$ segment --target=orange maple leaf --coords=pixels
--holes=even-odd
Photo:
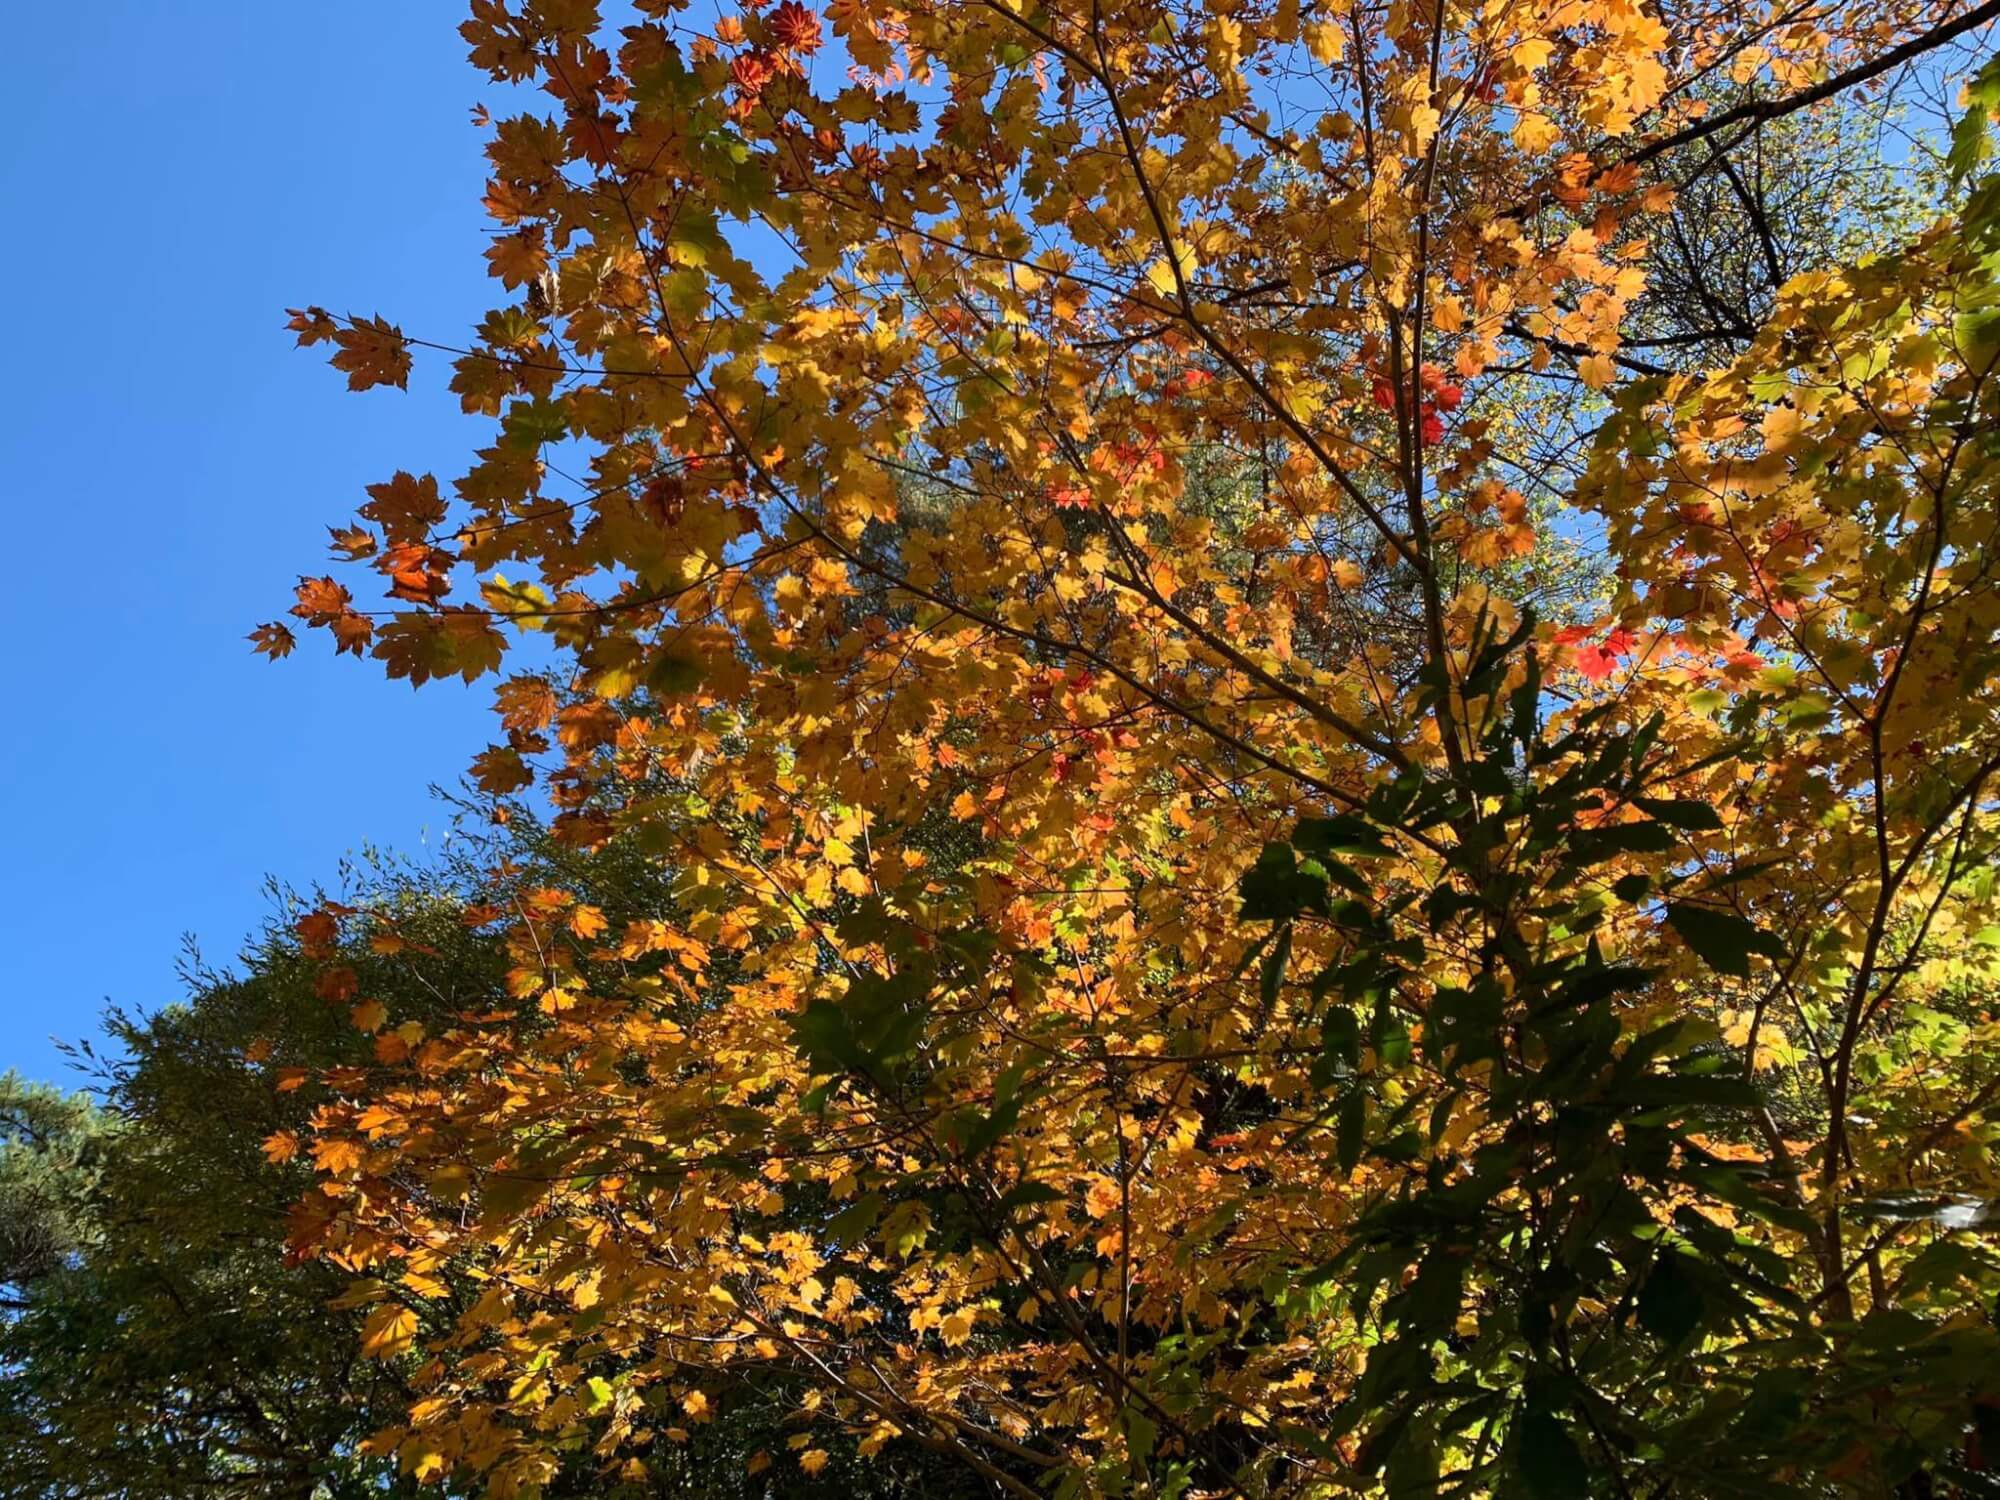
[[[371,319],[354,319],[331,335],[339,350],[330,360],[333,367],[347,374],[350,389],[359,391],[386,384],[406,389],[412,361],[407,342],[400,329],[378,317]]]
[[[247,637],[253,644],[254,650],[275,660],[288,656],[295,649],[296,640],[291,630],[279,622],[260,625]]]

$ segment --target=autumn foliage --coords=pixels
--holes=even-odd
[[[317,1166],[290,1244],[351,1274],[364,1354],[407,1363],[413,1400],[372,1443],[417,1478],[526,1496],[582,1451],[613,1486],[775,1380],[797,1425],[747,1462],[817,1473],[837,1454],[929,1449],[997,1493],[1044,1495],[1987,1493],[2000,1422],[1994,1139],[2000,511],[2000,188],[1980,170],[2000,73],[1953,67],[1994,7],[1295,0],[853,0],[698,11],[656,0],[615,28],[586,0],[475,1],[463,34],[512,107],[487,122],[496,307],[452,359],[451,389],[492,431],[462,477],[392,476],[334,534],[335,572],[301,581],[293,616],[397,677],[493,679],[499,735],[471,767],[496,819],[541,798],[574,861],[637,849],[672,877],[658,909],[615,921],[562,880],[467,912],[512,958],[506,986],[445,1024],[417,1024],[343,978],[343,943],[405,944],[392,914],[327,907],[300,928],[375,1059],[326,1080],[309,1130],[270,1143]],[[1969,83],[1934,202],[1883,244],[1833,213],[1783,240],[1744,164],[1885,91],[1901,68]],[[358,387],[405,384],[420,347],[395,325],[307,308],[291,324]],[[1726,177],[1741,184],[1746,303],[1673,290],[1708,273],[1680,204]]]

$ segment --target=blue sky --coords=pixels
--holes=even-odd
[[[494,89],[464,63],[455,5],[436,0],[356,0],[306,7],[259,0],[103,0],[85,9],[28,6],[11,15],[0,149],[0,286],[8,348],[0,366],[6,526],[13,564],[0,609],[11,732],[0,743],[0,923],[12,973],[0,1011],[0,1069],[69,1077],[48,1038],[91,1035],[106,999],[144,1009],[174,998],[181,935],[194,934],[210,961],[228,960],[266,912],[265,875],[309,885],[366,842],[417,854],[446,821],[427,785],[452,776],[487,737],[489,690],[432,684],[417,694],[303,632],[300,652],[276,666],[250,654],[244,633],[284,611],[293,579],[325,556],[325,525],[350,514],[363,486],[403,467],[451,476],[482,431],[442,389],[448,371],[420,357],[410,391],[349,395],[317,351],[293,350],[283,309],[308,302],[391,317],[411,332],[453,343],[484,306],[481,142],[468,109]]]

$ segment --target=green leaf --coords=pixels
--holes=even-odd
[[[978,1116],[964,1134],[962,1154],[967,1159],[978,1157],[998,1143],[1018,1122],[1024,1101],[1020,1095],[1015,1094],[997,1100],[991,1113]]]
[[[568,434],[567,406],[560,400],[536,396],[533,400],[518,400],[511,403],[503,420],[504,441],[517,448],[534,449],[544,444],[562,441]]]
[[[683,208],[675,214],[667,236],[668,247],[678,265],[702,266],[719,256],[726,246],[714,213]]]
[[[996,1207],[999,1216],[1003,1221],[1022,1209],[1060,1200],[1065,1196],[1062,1192],[1046,1183],[1028,1180],[1023,1180],[1001,1197]]]
[[[1328,1011],[1322,1022],[1322,1053],[1327,1062],[1342,1071],[1350,1073],[1358,1066],[1360,1046],[1359,1023],[1355,1013],[1343,1007],[1334,1007]]]
[[[690,654],[666,651],[657,655],[647,671],[646,681],[653,692],[666,696],[684,694],[695,690],[703,680],[704,668],[700,659]]]
[[[1724,825],[1712,804],[1696,800],[1664,800],[1640,797],[1633,799],[1638,807],[1656,820],[1688,831],[1717,831]]]
[[[1293,937],[1292,925],[1288,921],[1278,929],[1277,939],[1263,961],[1260,986],[1260,997],[1264,1011],[1268,1015],[1275,1003],[1287,969],[1292,949]]]
[[[1664,853],[1675,849],[1675,840],[1669,829],[1656,822],[1635,822],[1585,830],[1575,835],[1571,842],[1571,857],[1580,864],[1595,863],[1622,853]]]
[[[1953,186],[1960,186],[1975,173],[1988,151],[1988,119],[1985,109],[1975,108],[1966,112],[1954,126],[1947,158],[1949,173]]]
[[[1127,1436],[1127,1442],[1135,1462],[1142,1464],[1150,1457],[1157,1439],[1157,1424],[1139,1410],[1136,1406],[1127,1404],[1121,1416]]]
[[[1378,830],[1365,820],[1351,813],[1330,817],[1301,819],[1294,830],[1293,842],[1300,851],[1316,854],[1329,854],[1359,857],[1387,857],[1394,854]]]
[[[1974,369],[1984,369],[1991,365],[2000,350],[2000,308],[1984,308],[1958,315],[1953,321],[1953,342],[1961,359]]]
[[[521,1171],[489,1173],[480,1184],[481,1222],[499,1223],[517,1218],[525,1214],[547,1194],[552,1184],[532,1163],[526,1163]]]
[[[1968,110],[1955,124],[1947,157],[1948,171],[1953,188],[1960,187],[1977,171],[1990,151],[1988,126],[1990,113],[2000,108],[2000,53],[1989,59],[1966,87]]]
[[[874,1226],[883,1211],[885,1200],[880,1192],[869,1192],[854,1200],[827,1224],[825,1232],[829,1240],[842,1247],[858,1244]]]
[[[1788,956],[1781,941],[1735,914],[1713,908],[1681,904],[1669,904],[1666,919],[1680,937],[1711,968],[1733,977],[1747,978],[1750,972],[1749,957],[1754,952],[1780,962]]]
[[[1336,1125],[1336,1153],[1342,1172],[1351,1172],[1359,1162],[1365,1142],[1366,1096],[1359,1088],[1352,1088],[1341,1104]]]
[[[793,1019],[792,1028],[795,1043],[817,1072],[862,1071],[859,1049],[852,1035],[846,1017],[838,1006],[828,1000],[813,1000]]]
[[[1601,966],[1576,970],[1545,1005],[1536,1007],[1534,1014],[1542,1015],[1565,1009],[1585,1007],[1616,993],[1640,990],[1650,984],[1659,972],[1653,968],[1623,965]]]
[[[1679,1345],[1700,1325],[1705,1308],[1701,1287],[1687,1269],[1687,1258],[1679,1251],[1668,1249],[1659,1255],[1637,1298],[1636,1313],[1641,1327],[1670,1346]]]
[[[1380,1034],[1375,1044],[1378,1056],[1383,1066],[1393,1069],[1400,1069],[1408,1066],[1412,1058],[1412,1046],[1409,1031],[1401,1022],[1391,1021],[1381,1027]]]
[[[1803,692],[1787,703],[1780,714],[1790,729],[1808,731],[1822,727],[1832,720],[1832,703],[1824,695],[1814,692]]]
[[[1241,915],[1246,920],[1286,921],[1308,910],[1324,911],[1326,907],[1326,882],[1299,870],[1292,846],[1271,842],[1265,846],[1257,862],[1240,880],[1238,889],[1242,904]]]
[[[1550,1412],[1535,1409],[1522,1415],[1515,1430],[1515,1464],[1528,1492],[1542,1500],[1588,1500],[1592,1493],[1590,1472],[1583,1455],[1561,1422]]]

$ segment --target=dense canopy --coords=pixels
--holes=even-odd
[[[304,306],[290,323],[360,390],[424,377],[436,352],[484,436],[461,476],[390,475],[333,534],[334,572],[301,580],[292,617],[401,679],[492,679],[499,736],[471,761],[471,797],[501,841],[447,912],[485,957],[482,983],[414,987],[453,959],[434,902],[324,900],[295,924],[317,997],[366,1039],[349,1058],[242,1052],[239,1066],[301,1107],[261,1148],[298,1177],[288,1254],[336,1280],[358,1352],[400,1382],[346,1447],[451,1493],[770,1493],[820,1477],[902,1493],[1110,1496],[1992,1494],[2000,1421],[1996,843],[2000,845],[2000,177],[1985,174],[2000,73],[1982,48],[2000,4],[1577,0],[754,0],[706,9],[671,0],[474,0],[462,33],[496,91],[484,107],[496,306],[470,336]],[[252,638],[275,658],[297,644],[278,621]]]

